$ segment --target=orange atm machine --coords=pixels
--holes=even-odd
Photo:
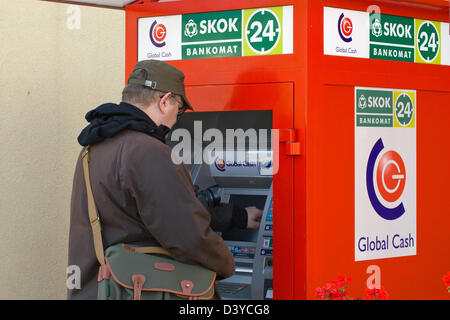
[[[316,289],[340,275],[353,278],[348,290],[351,297],[363,297],[367,286],[382,286],[391,299],[449,299],[441,278],[450,270],[450,83],[449,0],[299,0],[161,1],[140,0],[120,2],[126,11],[126,77],[136,62],[145,59],[163,59],[186,73],[187,94],[196,112],[183,114],[170,138],[176,151],[187,138],[189,150],[180,153],[190,169],[194,182],[224,202],[262,208],[263,216],[259,230],[230,230],[221,234],[235,257],[236,271],[234,276],[218,283],[223,299],[316,299]],[[231,153],[225,157],[211,152],[213,142]],[[106,1],[82,1],[101,4]],[[235,160],[240,151],[244,158]],[[240,138],[242,145],[234,146]]]

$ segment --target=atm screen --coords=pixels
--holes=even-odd
[[[256,206],[259,209],[263,210],[265,205],[266,197],[265,195],[253,195],[235,194],[231,194],[229,199],[229,203],[235,204],[245,208],[246,207]],[[226,232],[222,233],[222,238],[226,241],[241,241],[256,242],[258,235],[258,230],[245,229],[243,230],[234,228]]]

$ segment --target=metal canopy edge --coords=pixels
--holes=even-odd
[[[99,7],[106,8],[122,9],[126,6],[135,2],[139,0],[72,0],[39,0],[42,1],[61,3],[68,4],[83,5]]]

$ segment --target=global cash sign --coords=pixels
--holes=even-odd
[[[369,28],[369,13],[343,9],[324,7],[324,54],[351,57],[367,58],[369,54],[369,35],[367,31]]]
[[[417,245],[416,230],[416,112],[415,91],[378,88],[366,88],[356,87],[355,92],[355,261],[415,255]]]
[[[181,58],[179,44],[181,25],[181,15],[170,15],[172,16],[149,17],[138,18],[138,61],[149,59],[166,60],[177,60]]]

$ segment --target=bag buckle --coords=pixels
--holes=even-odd
[[[145,275],[139,274],[135,274],[132,276],[132,280],[134,285],[134,300],[140,300],[141,298],[141,293],[143,286],[144,282],[145,284],[146,279]]]
[[[99,267],[98,277],[97,281],[100,282],[105,279],[108,280],[111,278],[111,271],[108,265],[106,264],[104,264]]]

